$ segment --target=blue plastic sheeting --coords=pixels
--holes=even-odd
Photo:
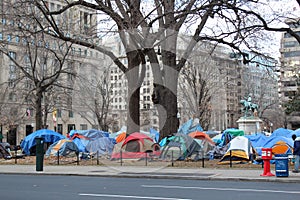
[[[292,130],[283,128],[279,128],[275,130],[274,130],[272,134],[270,135],[273,136],[282,136],[290,138],[292,136],[291,134]]]
[[[284,142],[291,147],[293,147],[293,142],[292,138],[280,136],[274,136],[266,137],[265,135],[261,134],[258,134],[254,135],[246,135],[245,137],[249,138],[249,141],[250,139],[252,145],[256,150],[256,151],[260,156],[261,154],[261,149],[264,148],[272,148],[277,142],[282,141]],[[292,152],[288,152],[286,153],[290,153]]]
[[[298,137],[300,137],[300,127],[299,129],[295,129],[297,130],[291,132],[290,135],[293,135],[294,134]]]
[[[42,141],[49,143],[54,143],[62,139],[66,139],[66,137],[61,134],[51,130],[46,129],[42,129],[37,131],[36,131],[29,135],[25,137],[25,138],[20,145],[23,150],[24,154],[29,155],[30,155],[30,150],[34,145],[35,147],[36,143],[35,138],[38,137],[43,137],[44,140]]]
[[[49,155],[58,156],[58,152],[60,156],[66,156],[72,152],[79,153],[79,150],[76,144],[70,140],[63,139],[56,142],[51,145],[50,146],[46,152],[46,156],[51,156]],[[58,151],[54,150],[53,148],[57,146],[55,145],[61,145]]]
[[[89,142],[90,141],[86,139],[82,139],[75,137],[77,138],[75,138],[72,140],[77,146],[79,150],[79,152],[87,152],[86,147]]]
[[[102,137],[104,138],[99,138],[95,140],[89,142],[86,147],[86,150],[91,153],[97,153],[98,151],[98,155],[103,155],[108,154],[106,155],[111,155],[112,152],[115,144],[115,140],[107,137]]]
[[[78,134],[82,135],[90,139],[95,139],[103,137],[109,137],[109,133],[104,131],[93,129],[89,129],[91,130],[72,130],[71,129],[70,134],[71,139],[73,135],[77,133]]]
[[[152,128],[150,128],[150,134],[154,135],[154,141],[157,143],[159,141],[160,133],[154,129]]]
[[[254,148],[257,147],[263,147],[264,144],[267,143],[267,142],[269,138],[270,137],[268,137],[261,133],[257,133],[255,134],[249,135],[245,135],[245,137],[247,137],[250,141],[252,145]]]
[[[199,123],[196,123],[194,126],[193,122],[194,124],[194,119],[191,119],[186,122],[180,127],[179,126],[178,133],[187,135],[192,132],[197,131],[203,131],[203,129]]]

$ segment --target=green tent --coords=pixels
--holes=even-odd
[[[174,136],[172,136],[166,139],[167,140],[164,145],[161,145],[162,147],[160,158],[164,160],[170,159],[179,160],[184,160],[188,157],[196,157],[193,159],[197,160],[198,155],[201,151],[201,146],[191,137],[187,135],[179,133],[178,133]]]
[[[232,137],[242,136],[246,135],[245,134],[243,130],[235,129],[227,129],[223,132],[229,133]]]

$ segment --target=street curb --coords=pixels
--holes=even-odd
[[[59,173],[51,172],[51,173],[40,171],[42,172],[25,172],[27,173],[21,172],[0,172],[0,174],[9,175],[27,175],[42,176],[40,175],[47,176],[75,176],[96,177],[101,177],[122,178],[138,178],[159,179],[167,179],[188,180],[213,181],[233,181],[254,182],[271,182],[292,183],[300,183],[300,179],[285,179],[289,177],[283,177],[277,178],[279,177],[265,178],[261,178],[239,177],[215,177],[217,176],[210,177],[206,177],[186,176],[182,175],[182,176],[159,175],[155,175],[135,174],[126,175],[124,174],[90,174],[68,173]]]

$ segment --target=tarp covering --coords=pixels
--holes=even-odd
[[[93,129],[89,129],[91,130],[71,130],[70,135],[71,140],[76,144],[79,150],[79,152],[83,152],[87,153],[88,151],[86,148],[86,147],[91,141],[98,140],[98,139],[106,137],[107,138],[109,137],[109,133],[104,131]]]
[[[281,136],[270,136],[263,146],[265,148],[272,148],[272,153],[275,154],[281,154],[285,151],[286,154],[292,153],[292,150],[294,142],[293,142],[292,138],[285,137]],[[261,155],[261,150],[262,149],[258,150],[258,154]]]
[[[199,119],[197,118],[193,119],[191,119],[186,122],[181,126],[179,127],[178,132],[178,133],[182,134],[186,134],[186,135],[192,132],[197,131],[203,131],[203,129],[199,123]]]
[[[159,141],[160,133],[154,129],[152,128],[150,128],[150,134],[154,135],[154,142],[158,143],[157,142]]]
[[[43,137],[44,140],[43,141],[47,143],[54,143],[62,139],[66,139],[66,137],[61,134],[51,130],[46,129],[42,129],[37,131],[36,131],[25,137],[20,146],[23,150],[23,151],[26,155],[30,155],[30,150],[34,145],[35,147],[36,143],[35,138],[38,137]]]
[[[300,137],[300,128],[298,129],[297,129],[291,132],[290,135],[293,135],[294,134],[298,137]]]
[[[270,135],[273,136],[280,136],[289,137],[290,139],[291,135],[290,132],[291,134],[292,130],[283,128],[279,128],[275,130],[274,130],[272,134]]]
[[[79,152],[87,152],[86,147],[89,142],[88,138],[81,138],[77,137],[73,139],[72,140],[77,146],[79,150]]]
[[[104,131],[93,129],[89,129],[91,130],[71,130],[69,135],[72,139],[77,133],[77,137],[79,135],[83,136],[92,140],[103,137],[109,137],[109,133]]]
[[[91,141],[87,144],[86,149],[89,153],[96,154],[100,155],[98,156],[104,155],[108,155],[110,156],[113,150],[115,143],[113,139],[107,137],[103,137],[95,140]]]
[[[261,155],[261,149],[264,148],[272,148],[272,150],[273,154],[281,154],[290,153],[292,152],[293,142],[292,138],[281,136],[276,136],[270,135],[272,136],[268,137],[262,134],[257,134],[253,135],[250,135],[244,136],[250,139],[252,145],[255,149],[258,155]]]
[[[77,146],[73,141],[65,139],[63,139],[56,142],[49,146],[48,150],[46,152],[46,156],[51,156],[49,155],[56,156],[66,156],[72,153],[78,154],[79,152],[79,150]]]

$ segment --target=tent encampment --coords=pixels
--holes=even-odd
[[[20,146],[23,150],[23,151],[26,155],[30,155],[30,151],[32,147],[36,146],[36,142],[35,138],[40,137],[42,137],[45,144],[46,143],[52,144],[62,139],[66,139],[66,137],[61,134],[51,130],[46,129],[42,129],[37,131],[36,131],[25,137]]]
[[[63,139],[56,142],[49,146],[49,147],[46,152],[46,156],[51,156],[49,155],[58,156],[66,156],[72,154],[70,153],[74,153],[74,155],[78,155],[79,151],[78,147],[77,146],[73,141],[67,139]]]
[[[228,148],[225,154],[221,159],[218,164],[226,164],[230,162],[230,159],[232,163],[241,163],[250,161],[251,157],[250,157],[254,152],[254,150],[249,139],[247,137],[241,136],[237,136],[230,141],[228,145]]]
[[[146,152],[148,151],[152,151],[152,155],[159,156],[160,152],[159,149],[159,145],[153,141],[153,139],[146,135],[138,132],[137,132],[130,134],[126,139],[119,143],[115,144],[111,157],[112,160],[121,158],[124,159],[130,159],[128,158],[134,159],[138,159],[146,157]]]

